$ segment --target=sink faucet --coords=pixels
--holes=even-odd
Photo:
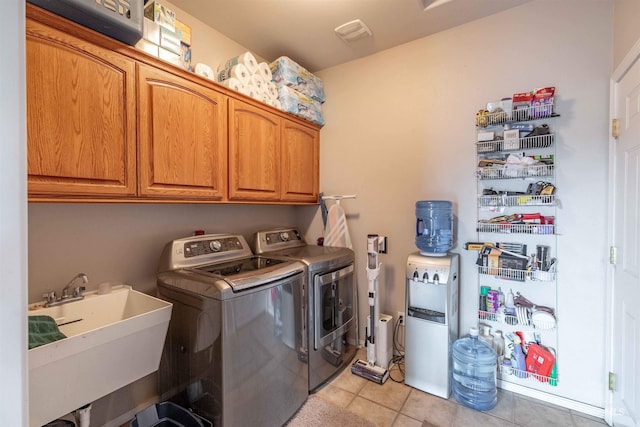
[[[61,299],[66,299],[70,298],[68,291],[75,283],[78,280],[82,280],[83,285],[78,287],[73,288],[73,297],[79,296],[86,288],[84,285],[88,284],[88,276],[83,273],[79,273],[63,288],[62,292]]]
[[[44,294],[43,296],[46,300],[45,307],[49,307],[63,304],[69,302],[80,300],[84,298],[83,293],[86,289],[85,285],[88,284],[88,276],[83,273],[79,273],[63,288],[60,298],[56,298],[56,294],[55,291],[51,291]],[[76,283],[80,280],[82,281],[82,285],[76,286]],[[69,289],[73,289],[71,295],[69,293]]]

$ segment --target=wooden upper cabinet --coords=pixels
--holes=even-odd
[[[229,99],[229,200],[270,201],[280,201],[280,171],[281,167],[280,124],[280,117],[276,115],[239,100]]]
[[[143,64],[138,64],[138,74],[139,148],[138,152],[139,184],[139,195],[157,198],[222,200],[226,198],[227,184],[227,96],[189,80]]]
[[[27,18],[26,23],[26,59],[28,190],[30,196],[135,196],[136,182],[135,62],[131,59]]]
[[[30,201],[65,201],[182,202],[317,203],[319,170],[319,127],[241,96],[237,100],[234,92],[157,60],[135,49],[28,3],[26,7],[26,83],[28,188]]]
[[[282,153],[281,183],[282,189],[281,200],[296,202],[317,202],[318,198],[319,184],[319,133],[317,129],[309,128],[283,118],[281,129]]]

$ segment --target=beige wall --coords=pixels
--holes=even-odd
[[[618,66],[627,53],[640,38],[640,25],[638,25],[638,17],[640,17],[640,1],[636,0],[614,0],[614,15],[613,38],[613,64],[614,68]]]
[[[218,65],[229,59],[247,51],[247,49],[214,29],[206,25],[196,17],[192,16],[168,1],[163,0],[160,2],[175,12],[178,19],[191,27],[192,33],[192,64],[203,63],[211,67],[215,73],[217,69]],[[263,61],[264,59],[252,52],[258,61]],[[270,61],[276,58],[269,58]]]
[[[415,250],[415,201],[429,199],[452,200],[458,221],[456,251],[461,255],[461,334],[477,323],[478,285],[475,264],[476,253],[463,250],[463,242],[476,241],[475,113],[488,102],[537,87],[557,86],[556,110],[560,114],[557,147],[558,170],[556,179],[561,206],[556,217],[561,235],[557,237],[560,270],[557,291],[559,319],[559,386],[545,391],[599,407],[604,405],[605,312],[602,302],[605,295],[608,96],[611,55],[612,2],[587,2],[574,0],[559,2],[532,2],[477,21],[318,73],[324,79],[327,95],[324,111],[326,123],[321,135],[321,189],[328,194],[357,194],[357,199],[343,201],[355,245],[361,296],[366,289],[366,234],[373,233],[388,235],[389,254],[381,256],[380,296],[382,311],[393,315],[404,307],[406,256]],[[543,285],[523,287],[501,281],[504,290],[512,286],[534,301],[545,296]],[[360,300],[360,324],[365,325],[367,300]],[[525,25],[541,17],[546,20],[544,30]]]

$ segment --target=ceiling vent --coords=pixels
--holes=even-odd
[[[335,28],[334,31],[341,39],[347,42],[351,42],[363,38],[373,36],[371,31],[364,22],[359,19],[357,19],[346,23]]]

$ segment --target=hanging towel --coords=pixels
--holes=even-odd
[[[55,320],[51,316],[38,315],[36,316],[28,316],[28,348],[31,349],[46,344],[62,339],[67,338],[64,334],[60,332]]]
[[[324,232],[324,246],[344,247],[347,248],[352,249],[352,245],[347,223],[345,212],[338,200],[337,202],[330,207],[328,211],[326,224]]]

